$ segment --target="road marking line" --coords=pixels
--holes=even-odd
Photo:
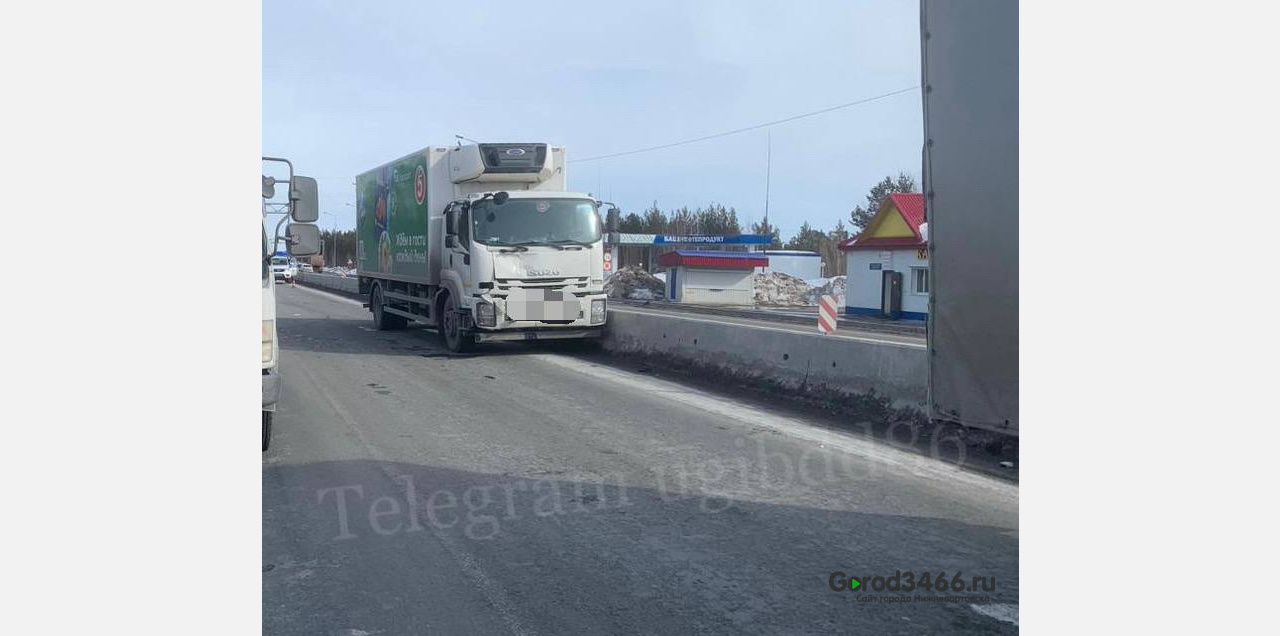
[[[296,287],[293,289],[302,289],[314,294],[328,297],[335,300],[363,307],[363,302],[322,290],[303,285],[302,287]]]

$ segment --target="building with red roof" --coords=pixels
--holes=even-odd
[[[893,193],[886,197],[878,211],[858,235],[841,243],[838,248],[846,254],[847,266],[845,314],[868,315],[883,315],[891,317],[922,320],[927,319],[929,300],[929,250],[924,196],[920,193]]]
[[[757,252],[677,250],[662,254],[658,260],[659,265],[667,269],[667,299],[676,302],[716,305],[752,305],[754,301],[754,268],[769,266],[769,257]]]

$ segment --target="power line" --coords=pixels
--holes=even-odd
[[[609,154],[568,160],[571,164],[642,153],[684,145],[741,133],[781,124],[883,99],[918,89],[917,85],[882,94],[822,109],[750,126],[685,140],[649,147]],[[317,176],[312,178],[319,180],[354,180],[352,176]]]
[[[822,114],[887,98],[918,89],[918,85],[818,110],[746,127],[685,140],[649,147],[626,151],[577,159],[570,159],[570,163],[585,162],[636,154],[694,143],[764,128]]]

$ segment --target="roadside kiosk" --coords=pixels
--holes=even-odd
[[[658,264],[667,269],[667,299],[672,302],[690,303],[708,305],[739,305],[750,306],[754,304],[754,273],[756,268],[768,266],[769,258],[757,252],[677,250],[659,255]]]

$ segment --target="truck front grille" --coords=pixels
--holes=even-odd
[[[558,290],[568,287],[586,287],[588,279],[586,276],[576,278],[535,278],[531,279],[501,278],[494,279],[498,290],[508,290],[517,288]]]

